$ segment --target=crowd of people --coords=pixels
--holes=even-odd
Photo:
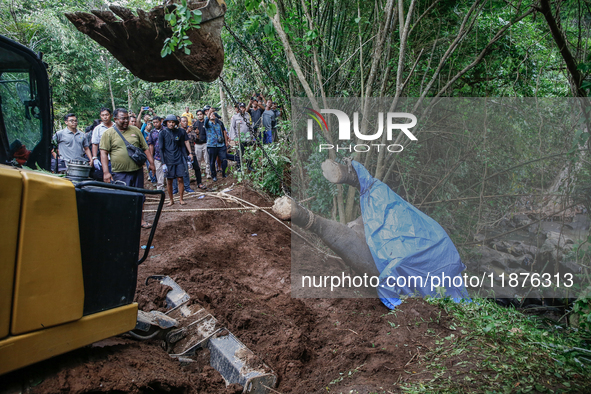
[[[281,114],[280,106],[270,100],[266,100],[262,94],[254,94],[246,103],[235,103],[229,129],[224,125],[217,108],[207,105],[196,110],[194,115],[187,106],[181,116],[170,114],[162,118],[151,107],[142,107],[137,115],[120,107],[112,111],[104,107],[99,110],[100,118],[86,128],[84,132],[79,129],[77,117],[73,112],[64,116],[65,128],[55,133],[53,138],[55,163],[53,168],[60,172],[66,171],[67,162],[87,162],[91,167],[91,177],[105,182],[118,182],[131,187],[144,188],[144,166],[131,159],[129,145],[140,149],[145,154],[146,166],[150,181],[156,184],[157,190],[167,190],[169,198],[168,207],[175,203],[173,195],[179,194],[178,204],[185,205],[184,192],[191,193],[189,167],[194,170],[197,188],[207,190],[203,177],[216,182],[219,173],[224,179],[227,175],[228,160],[236,162],[236,169],[241,170],[242,160],[245,150],[257,143],[268,144],[277,140],[277,121]],[[254,163],[245,159],[245,167],[252,172]],[[152,226],[142,219],[142,227],[147,228]]]

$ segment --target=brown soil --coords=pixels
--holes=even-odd
[[[449,318],[438,308],[416,299],[408,300],[392,313],[378,299],[292,299],[290,288],[291,235],[288,229],[262,212],[215,211],[164,213],[158,226],[150,257],[139,269],[137,299],[144,310],[162,309],[164,302],[163,287],[156,284],[144,285],[148,275],[169,275],[196,301],[206,308],[278,376],[277,392],[284,393],[355,392],[359,393],[400,391],[397,384],[413,378],[423,367],[418,363],[420,356],[433,347],[436,339],[450,335]],[[209,352],[200,350],[195,363],[184,365],[170,358],[162,348],[160,339],[141,342],[123,334],[4,376],[2,385],[9,391],[40,393],[128,392],[207,393],[240,393],[242,388],[235,385],[226,387],[220,375],[208,365]],[[272,201],[243,186],[237,186],[230,193],[261,206],[272,206]],[[216,198],[207,195],[204,199],[188,198],[186,208],[198,208],[231,206]],[[294,253],[313,253],[308,246],[300,245]],[[233,183],[229,178],[216,184],[220,189]],[[149,230],[142,230],[142,245],[147,242]],[[154,214],[148,214],[147,219],[151,221]]]

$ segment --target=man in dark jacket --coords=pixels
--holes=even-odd
[[[193,143],[189,139],[187,132],[188,126],[188,118],[184,116],[180,118],[180,123],[178,127],[183,133],[187,134],[186,137],[189,142],[189,146],[193,147]],[[195,191],[190,188],[190,177],[189,172],[187,166],[187,171],[185,176],[183,177],[184,189],[186,193],[192,193]],[[190,161],[187,161],[187,157],[190,152],[195,158],[195,154],[194,150],[184,151],[183,156],[188,167]],[[173,194],[178,194],[178,186],[175,178],[173,181]]]
[[[186,133],[181,131],[178,127],[178,118],[174,115],[168,115],[164,120],[165,126],[159,134],[158,138],[161,156],[165,166],[164,170],[167,180],[167,188],[170,200],[168,207],[174,204],[172,180],[176,178],[178,183],[179,193],[179,202],[182,206],[186,204],[183,199],[184,191],[183,177],[187,171],[184,149],[186,148],[188,153],[191,151]],[[192,154],[188,154],[191,161],[193,158]]]
[[[180,129],[186,132],[188,141],[191,148],[191,153],[193,157],[191,164],[194,170],[197,184],[199,189],[206,189],[205,185],[203,185],[201,171],[198,160],[196,158],[195,148],[195,144],[198,139],[198,134],[193,128],[193,126],[188,125],[188,121],[187,117],[183,116],[181,118]]]
[[[264,105],[258,101],[255,97],[252,97],[245,110],[251,115],[252,126],[254,131],[254,136],[258,141],[260,138],[259,129],[262,125],[262,117],[264,110]]]

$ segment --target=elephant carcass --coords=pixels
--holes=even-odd
[[[190,9],[200,9],[202,13],[200,29],[192,29],[187,33],[191,42],[189,55],[180,50],[162,59],[160,54],[166,39],[172,36],[172,30],[164,18],[167,6],[170,13],[174,8],[173,4],[158,6],[147,12],[137,8],[137,16],[128,8],[113,5],[109,6],[110,11],[93,10],[89,13],[83,12],[66,13],[65,16],[75,25],[78,30],[87,35],[104,47],[132,73],[139,78],[151,82],[158,82],[175,79],[211,82],[219,77],[224,63],[224,53],[221,38],[221,30],[226,9],[226,3],[222,0],[195,1],[189,0],[188,5]]]
[[[414,207],[391,190],[389,186],[371,176],[362,164],[355,161],[346,166],[327,159],[322,165],[323,175],[330,182],[340,184],[345,183],[360,190],[360,206],[365,230],[355,229],[361,224],[354,222],[348,226],[319,217],[287,197],[276,200],[273,211],[282,220],[290,219],[295,224],[316,234],[356,272],[379,276],[378,281],[370,284],[387,307],[393,308],[401,303],[401,297],[410,295],[435,296],[445,294],[455,300],[469,298],[461,275],[465,267],[453,243],[445,231],[437,222]]]
[[[366,274],[377,277],[379,274],[364,236],[360,219],[345,225],[335,221],[326,219],[313,213],[290,198],[285,196],[276,200],[273,207],[273,211],[277,217],[283,220],[290,220],[295,224],[308,230],[319,236],[325,244],[329,247],[350,267],[359,274]],[[333,183],[346,183],[359,189],[359,183],[356,173],[348,171],[346,167],[330,160],[328,160],[322,164],[323,174],[327,180]],[[358,228],[360,222],[362,229]]]

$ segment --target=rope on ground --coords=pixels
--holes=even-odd
[[[321,250],[305,237],[286,224],[281,220],[265,210],[260,210],[265,213],[275,220],[287,228],[292,232],[298,236],[312,247],[321,253],[329,257],[341,260],[343,259],[338,256],[332,255]],[[233,199],[249,205],[253,207],[257,207],[257,206],[247,201],[241,199],[235,196],[227,195]]]
[[[234,210],[241,211],[267,210],[271,210],[273,208],[271,207],[231,207],[229,208],[203,208],[189,209],[191,208],[183,209],[182,208],[176,209],[163,209],[162,212],[188,212],[211,211],[230,211]],[[157,210],[143,210],[144,213],[152,213],[157,212]]]
[[[259,210],[265,213],[295,234],[319,252],[331,258],[342,260],[342,258],[338,256],[330,254],[322,250],[315,245],[304,236],[296,231],[281,220],[266,210],[272,210],[272,207],[261,207],[242,199],[224,192],[218,192],[216,193],[199,193],[202,194],[206,194],[209,196],[214,197],[241,205],[243,207],[219,208],[182,209],[165,209],[161,212],[188,212],[211,211],[222,211],[241,210],[245,211],[254,210]],[[153,213],[158,210],[143,210],[144,213]],[[311,200],[313,197],[303,201]]]
[[[226,197],[217,195],[221,192],[195,192],[191,193],[185,194],[184,199],[194,198],[202,196],[207,196],[216,197],[222,199],[227,199]],[[159,204],[159,199],[155,199],[147,197],[144,205],[155,205]],[[235,185],[233,184],[228,188],[224,189],[225,190],[230,189]]]

